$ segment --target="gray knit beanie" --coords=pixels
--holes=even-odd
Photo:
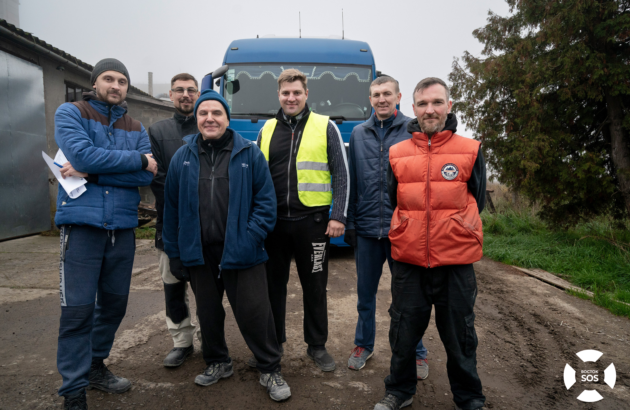
[[[94,67],[90,79],[92,86],[100,74],[107,71],[116,71],[124,75],[127,79],[128,83],[130,83],[130,79],[129,74],[124,64],[118,60],[113,58],[107,58],[99,61]]]

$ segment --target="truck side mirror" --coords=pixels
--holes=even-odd
[[[240,89],[240,83],[238,79],[231,81],[226,83],[226,90],[228,94],[236,94]]]

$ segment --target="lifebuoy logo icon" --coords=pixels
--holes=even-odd
[[[564,383],[568,391],[577,381],[577,372],[568,364],[566,364],[564,370]],[[594,350],[584,350],[575,354],[584,362],[597,362],[604,353]],[[596,390],[585,390],[576,398],[583,402],[596,402],[602,400],[604,397]],[[599,381],[599,370],[581,370],[579,380],[583,383],[591,383]],[[611,389],[614,388],[616,381],[616,370],[612,362],[604,371],[604,381]]]

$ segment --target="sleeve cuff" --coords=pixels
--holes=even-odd
[[[140,169],[144,170],[148,167],[149,161],[148,163],[148,159],[145,154],[140,154],[141,158],[142,168]]]
[[[346,220],[347,218],[342,215],[344,214],[332,212],[330,219],[339,221],[345,225],[346,224]]]

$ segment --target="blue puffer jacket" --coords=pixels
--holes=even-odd
[[[57,226],[68,224],[87,225],[109,230],[124,229],[136,227],[138,223],[138,205],[140,201],[139,186],[149,185],[153,177],[151,172],[143,170],[141,155],[151,153],[149,138],[142,124],[126,114],[126,105],[113,105],[94,99],[95,94],[80,102],[62,104],[57,110],[55,116],[55,141],[73,167],[78,171],[98,176],[98,182],[86,184],[87,191],[75,199],[71,199],[59,184],[55,222]]]
[[[268,232],[272,231],[276,221],[277,205],[274,187],[265,157],[255,143],[245,139],[233,130],[233,147],[228,167],[229,179],[229,200],[224,249],[220,269],[246,269],[267,261],[268,257],[264,247],[264,242]],[[163,228],[162,235],[165,251],[169,258],[180,258],[184,266],[204,265],[199,210],[199,199],[198,188],[200,164],[197,139],[202,137],[199,133],[184,137],[186,144],[179,149],[172,158],[165,183]]]
[[[398,111],[393,123],[386,132],[382,142],[378,135],[373,115],[370,119],[354,128],[351,135],[349,147],[350,191],[350,200],[346,228],[347,230],[356,229],[356,234],[364,237],[383,238],[388,236],[393,211],[390,204],[387,189],[387,169],[389,161],[389,147],[412,137],[407,131],[407,123],[412,120]]]

